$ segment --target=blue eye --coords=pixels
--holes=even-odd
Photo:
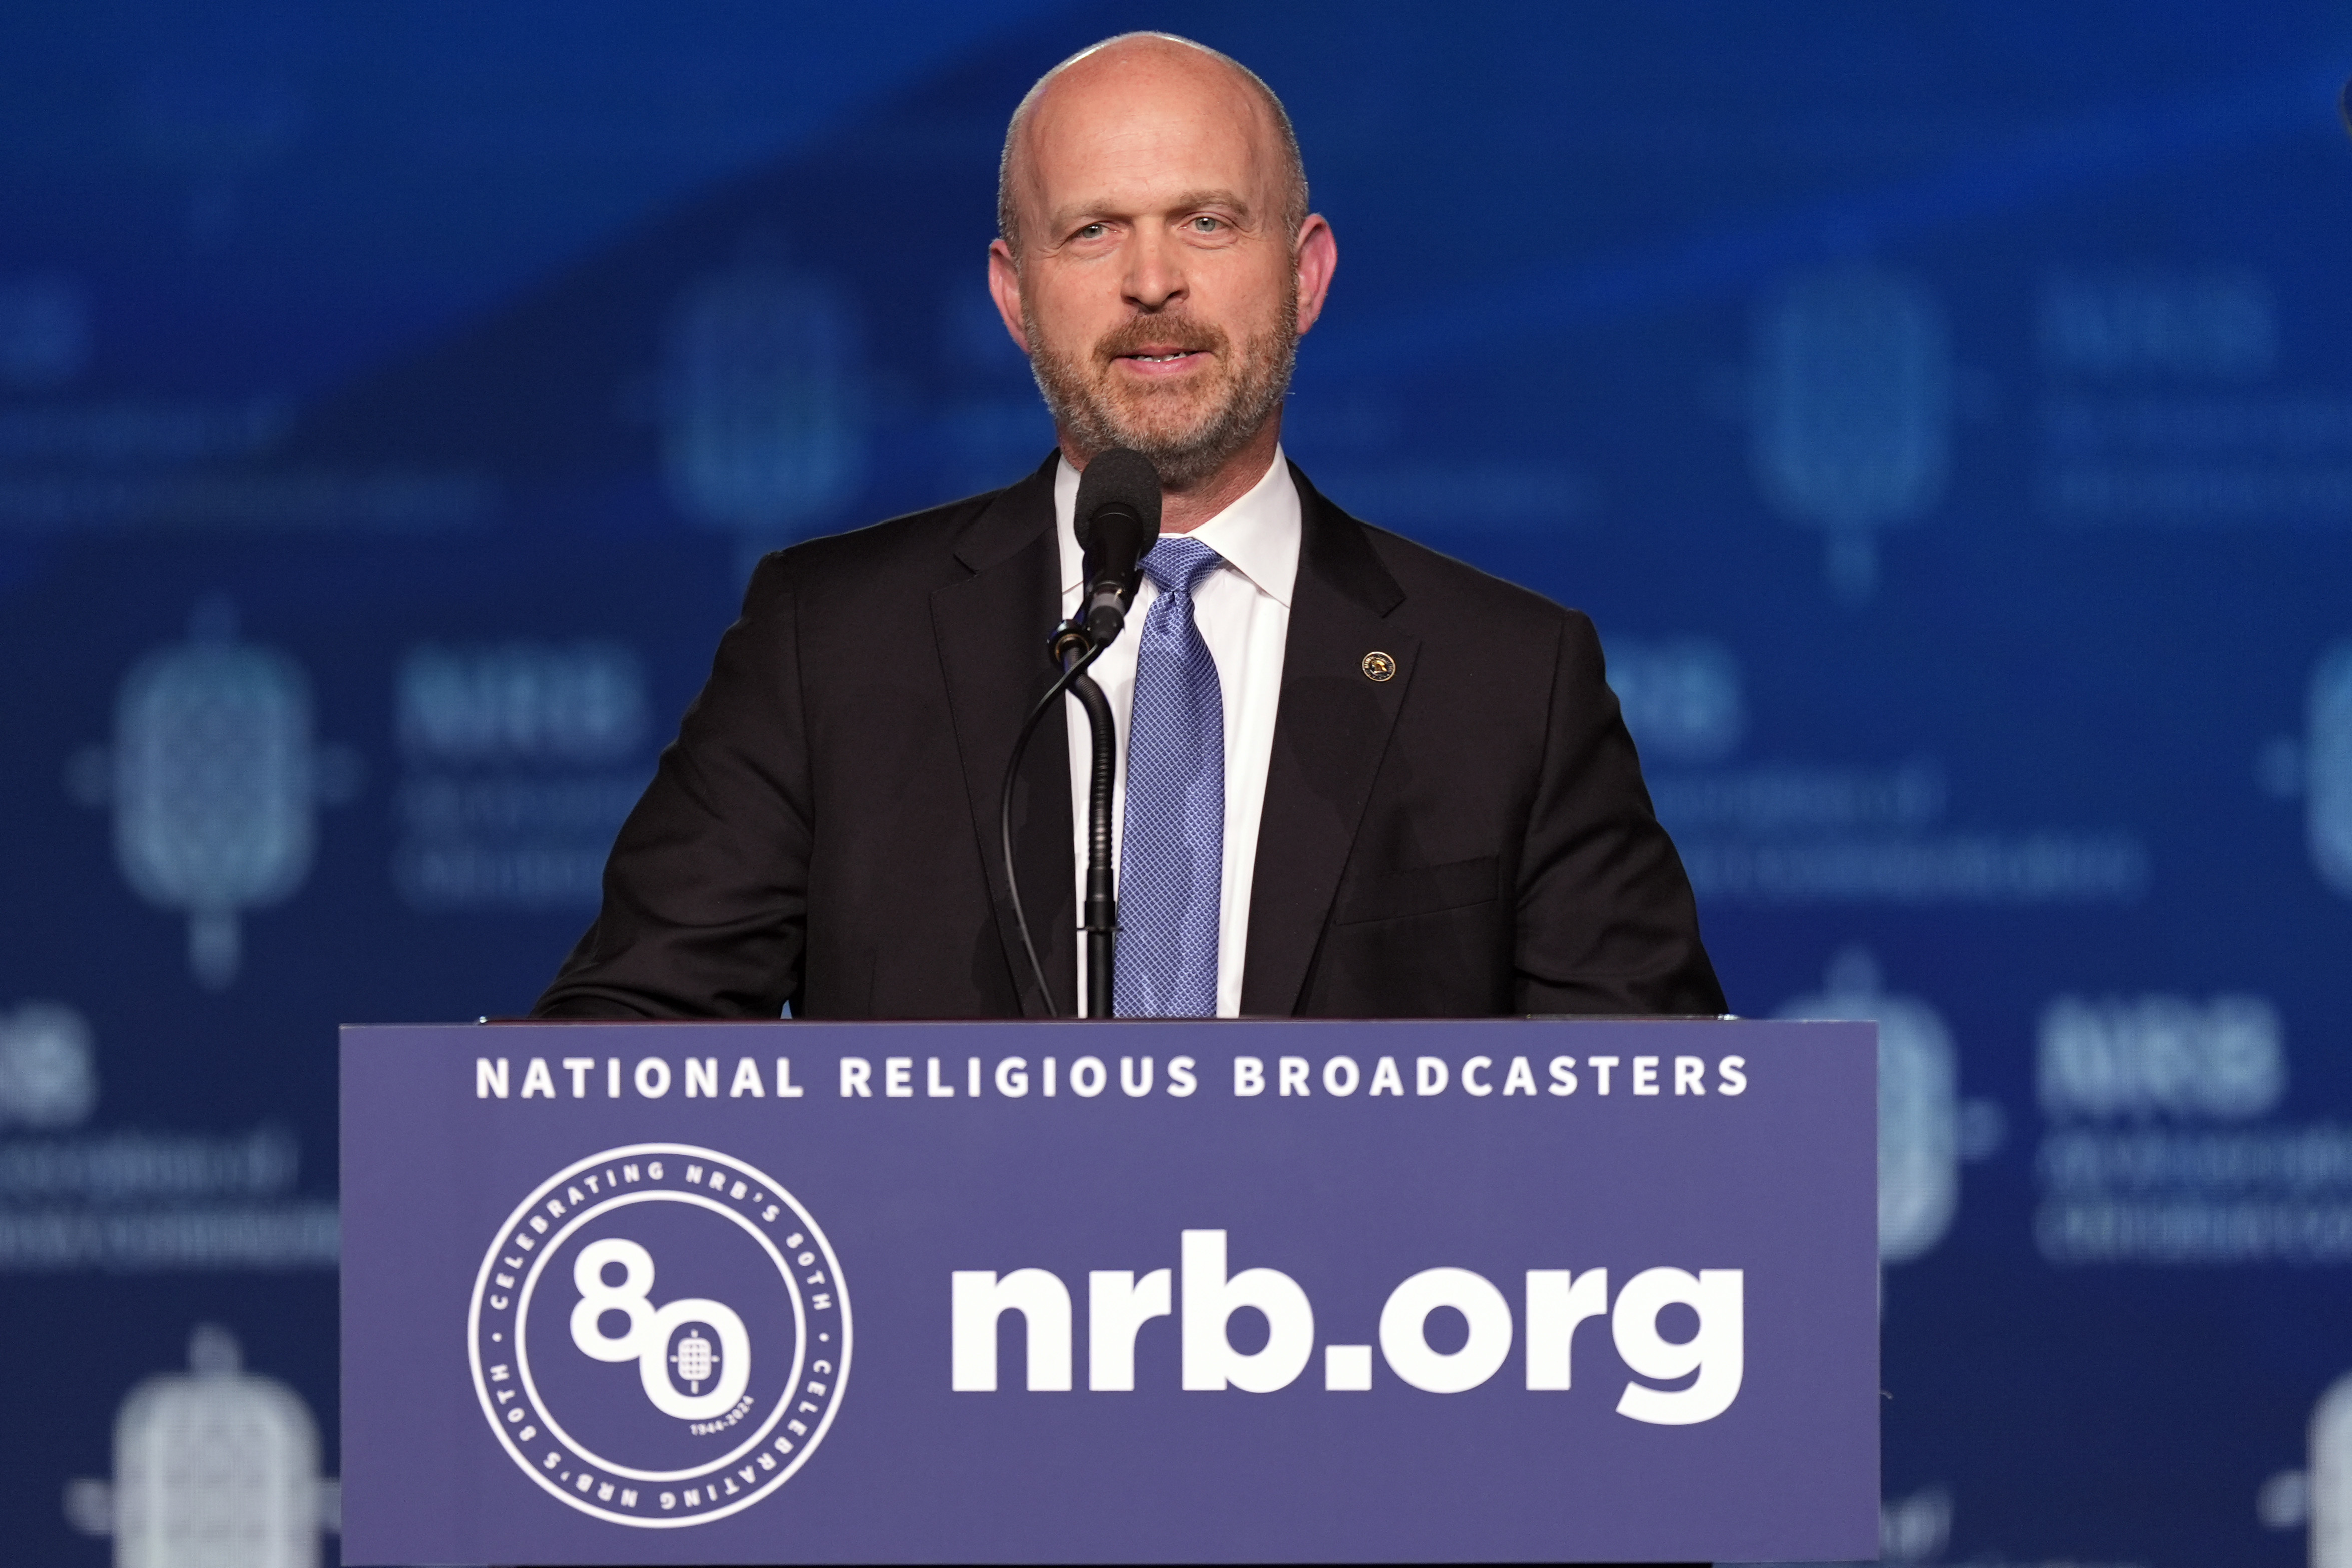
[[[1197,233],[1205,234],[1213,233],[1223,226],[1220,221],[1214,217],[1203,214],[1196,217],[1190,221]]]

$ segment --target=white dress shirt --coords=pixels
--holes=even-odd
[[[1276,721],[1302,531],[1301,502],[1280,449],[1257,486],[1191,534],[1225,561],[1193,591],[1194,619],[1218,672],[1223,704],[1225,744],[1223,862],[1221,891],[1216,1013],[1226,1019],[1239,1014],[1256,849]],[[1159,591],[1146,574],[1122,633],[1090,668],[1116,718],[1118,765],[1113,792],[1114,867],[1123,829],[1126,757],[1141,625]],[[1084,710],[1072,699],[1067,709],[1077,908],[1084,908],[1087,799],[1092,747]],[[1065,618],[1076,612],[1083,587],[1083,556],[1073,528],[1080,476],[1064,458],[1056,467],[1055,492]],[[1083,936],[1078,943],[1079,996],[1085,995],[1087,967]]]

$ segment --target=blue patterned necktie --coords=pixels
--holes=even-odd
[[[1213,657],[1195,623],[1192,592],[1223,560],[1213,549],[1184,535],[1164,535],[1143,558],[1142,567],[1159,591],[1140,630],[1129,736],[1118,889],[1120,923],[1114,975],[1115,1017],[1212,1017],[1216,1013],[1224,815],[1225,735],[1222,687]]]

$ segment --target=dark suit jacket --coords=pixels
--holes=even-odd
[[[536,1007],[549,1018],[776,1017],[970,1018],[1045,1014],[1008,904],[997,831],[1000,781],[1022,719],[1051,679],[1044,639],[1060,613],[1051,464],[1008,489],[777,552],[761,561],[705,686],[611,852],[601,912]],[[1484,1016],[1520,1013],[1715,1014],[1725,1009],[1678,855],[1655,820],[1588,618],[1346,515],[1295,470],[1305,528],[1257,852],[1242,1007],[1247,1015]],[[1013,831],[1022,894],[1058,1012],[1076,1009],[1076,917],[1066,728],[1056,717],[1037,729],[1016,794]],[[1369,679],[1364,660],[1376,650],[1395,661],[1392,679]]]

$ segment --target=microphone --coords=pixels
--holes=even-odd
[[[1131,449],[1113,448],[1094,455],[1082,472],[1076,507],[1075,533],[1084,553],[1085,591],[1076,618],[1098,646],[1108,645],[1122,629],[1140,579],[1139,559],[1157,540],[1160,527],[1162,497],[1159,477],[1150,460]]]

